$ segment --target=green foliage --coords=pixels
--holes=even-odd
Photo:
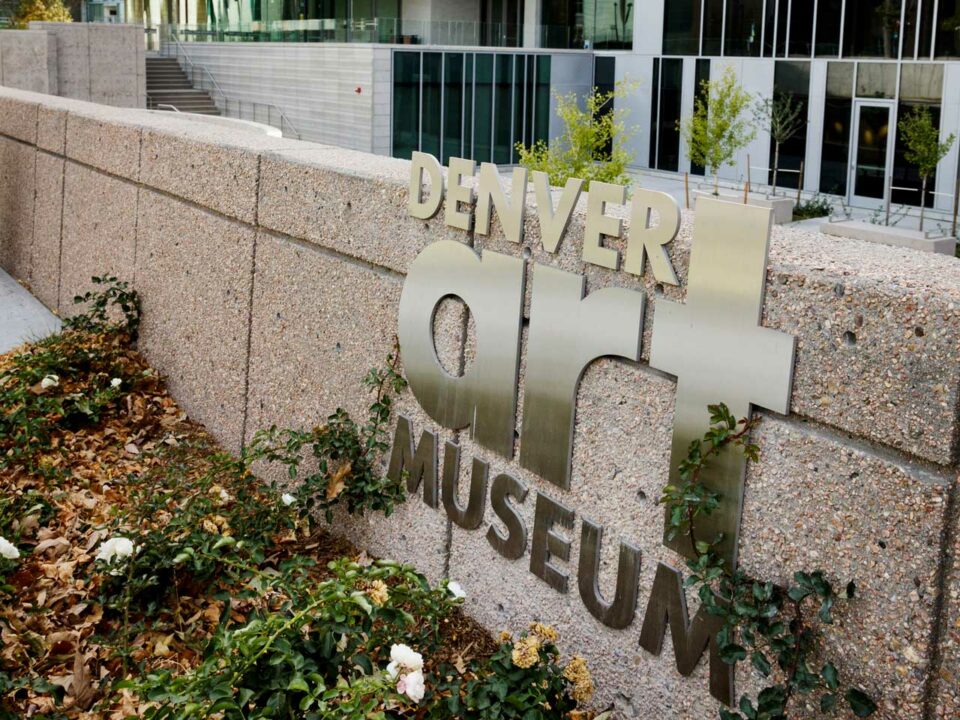
[[[128,339],[136,333],[139,323],[139,297],[126,284],[108,277],[93,279],[95,283],[107,285],[105,290],[76,297],[76,303],[91,303],[86,311],[65,322],[64,332],[24,347],[0,367],[0,468],[21,464],[28,470],[49,471],[49,464],[38,461],[39,456],[53,449],[50,442],[58,429],[72,430],[100,422],[103,415],[116,407],[116,402],[123,394],[123,386],[128,388],[140,380],[127,369],[126,348]],[[125,318],[122,323],[111,323],[107,316],[112,312],[121,312]]]
[[[555,644],[556,636],[550,628],[534,625],[529,633],[524,633],[518,641],[506,640],[488,660],[477,678],[467,682],[458,703],[452,703],[449,708],[451,715],[480,720],[544,720],[565,716],[578,705],[571,693],[576,692],[575,685],[559,662],[559,652]]]
[[[799,220],[829,216],[833,211],[833,204],[826,198],[818,194],[812,198],[796,205],[793,210],[793,220]]]
[[[949,151],[955,139],[955,135],[951,134],[943,142],[939,142],[939,131],[933,122],[930,110],[925,106],[915,106],[900,121],[898,127],[905,149],[904,157],[908,162],[916,167],[921,177],[925,179],[934,174],[939,163]]]
[[[719,194],[717,172],[724,166],[732,162],[736,153],[750,142],[756,136],[751,120],[744,116],[751,103],[751,96],[739,86],[734,69],[728,67],[720,79],[702,82],[703,92],[695,99],[693,115],[680,123],[680,130],[684,139],[691,162],[706,167],[714,177],[714,195]]]
[[[397,371],[400,350],[397,346],[382,370],[372,369],[364,379],[364,385],[375,394],[374,402],[370,405],[367,422],[360,428],[344,409],[338,407],[323,425],[308,431],[272,428],[257,432],[245,454],[246,463],[264,459],[286,465],[290,479],[296,479],[304,456],[304,449],[309,448],[317,469],[300,479],[293,493],[298,505],[309,511],[323,510],[329,523],[332,519],[333,507],[345,501],[348,513],[362,515],[368,510],[390,515],[397,504],[405,501],[406,493],[403,482],[394,482],[381,473],[379,456],[389,448],[388,422],[391,416],[394,397],[407,383]]]
[[[366,567],[345,559],[331,563],[332,578],[314,585],[306,575],[285,583],[276,583],[267,575],[258,575],[254,582],[260,595],[274,594],[279,600],[236,627],[224,621],[207,647],[204,661],[193,671],[179,675],[167,670],[153,674],[133,685],[137,692],[158,705],[143,716],[150,720],[205,718],[219,712],[225,720],[253,720],[261,718],[337,719],[342,718],[385,718],[384,705],[401,707],[409,701],[396,692],[395,681],[385,672],[392,644],[403,643],[427,655],[437,650],[441,624],[456,603],[442,586],[433,590],[425,578],[409,567],[382,560]],[[385,602],[371,590],[381,583],[389,589]]]
[[[563,187],[569,178],[584,179],[586,191],[593,180],[618,184],[628,184],[627,168],[634,156],[623,146],[632,133],[625,125],[626,110],[614,108],[615,99],[626,97],[635,87],[621,82],[612,91],[602,92],[595,88],[586,98],[582,108],[576,94],[556,95],[557,113],[563,122],[564,130],[562,136],[549,145],[540,139],[529,148],[518,142],[519,164],[531,171],[540,171],[548,174],[551,186]]]
[[[703,607],[710,613],[723,619],[723,626],[716,638],[722,660],[730,665],[748,661],[769,683],[754,700],[743,695],[736,710],[720,709],[721,720],[786,720],[790,715],[790,702],[795,696],[816,694],[821,712],[829,712],[842,696],[857,717],[867,717],[877,710],[876,704],[864,691],[853,687],[842,690],[839,673],[833,662],[814,662],[824,654],[818,625],[832,623],[832,609],[837,601],[851,599],[856,591],[853,581],[838,593],[821,570],[794,573],[794,583],[786,587],[754,578],[740,570],[730,570],[716,549],[720,538],[711,541],[695,538],[696,518],[712,513],[722,499],[716,494],[693,490],[708,460],[728,445],[738,447],[755,461],[760,450],[745,439],[756,422],[744,419],[737,421],[723,404],[710,406],[711,426],[702,440],[693,442],[680,471],[684,488],[669,487],[661,500],[668,508],[670,533],[687,533],[695,550],[695,558],[687,561],[691,574],[685,585],[696,588]]]
[[[74,297],[74,304],[88,304],[88,309],[84,312],[64,321],[64,328],[93,333],[125,332],[134,343],[137,339],[141,320],[141,301],[138,293],[130,288],[128,283],[108,275],[102,277],[93,276],[92,282],[104,289],[92,290]],[[112,322],[110,316],[117,313],[122,314],[123,320],[119,322]]]

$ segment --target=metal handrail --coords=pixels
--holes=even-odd
[[[219,85],[212,73],[203,65],[194,62],[190,59],[189,55],[176,35],[176,31],[169,27],[169,36],[175,44],[175,58],[180,61],[180,51],[183,52],[184,59],[189,67],[192,81],[196,83],[195,72],[198,68],[210,81],[211,85],[216,91],[223,102],[225,112],[229,112],[229,104],[230,100]],[[269,121],[271,110],[275,110],[280,118],[281,132],[283,132],[283,122],[289,126],[291,134],[299,140],[301,136],[299,132],[280,107],[274,104],[253,100],[237,100],[239,114],[243,101],[254,105],[254,116],[256,116],[256,106],[259,105],[267,108],[267,116]]]
[[[169,104],[164,103],[154,104],[155,109],[168,109],[173,111],[177,113],[182,113],[176,106]]]

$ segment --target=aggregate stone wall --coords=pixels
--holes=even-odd
[[[8,87],[36,92],[57,94],[57,54],[56,38],[42,31],[28,30],[0,30],[0,84]]]
[[[405,274],[417,254],[429,244],[447,238],[515,256],[522,252],[495,231],[489,238],[407,217],[407,162],[144,113],[4,89],[0,98],[0,265],[31,287],[46,304],[64,314],[95,273],[110,272],[132,280],[144,299],[142,350],[166,375],[180,403],[229,447],[237,448],[259,428],[275,423],[312,425],[339,405],[359,414],[366,404],[359,379],[390,352],[397,329],[397,305]],[[956,259],[773,228],[763,323],[798,338],[791,416],[764,413],[757,437],[763,457],[748,470],[741,544],[742,564],[759,575],[785,580],[797,569],[822,566],[839,582],[856,579],[860,598],[839,613],[825,640],[848,678],[880,698],[880,718],[952,719],[960,714],[960,568],[958,564],[958,445],[960,438],[960,264]],[[575,578],[582,518],[604,526],[599,587],[611,598],[621,540],[643,550],[638,616],[626,630],[611,630],[592,618],[575,592],[559,594],[529,572],[529,545],[522,559],[507,562],[494,552],[485,538],[490,512],[480,530],[464,530],[414,496],[392,518],[338,519],[336,528],[373,552],[416,564],[433,579],[449,574],[467,589],[467,609],[491,630],[519,630],[534,618],[559,627],[564,649],[587,656],[599,683],[598,703],[613,703],[622,717],[711,718],[718,707],[708,692],[705,658],[689,678],[677,673],[669,638],[658,657],[638,648],[639,627],[659,561],[682,569],[683,561],[661,545],[662,509],[655,504],[667,475],[676,381],[647,365],[650,330],[663,297],[682,301],[693,225],[689,213],[671,251],[682,285],[676,288],[581,263],[582,214],[576,217],[557,257],[543,252],[532,212],[525,242],[533,260],[587,275],[588,291],[612,285],[648,292],[647,322],[641,363],[599,360],[586,371],[579,392],[571,490],[564,492],[428,419],[408,391],[398,403],[417,433],[426,428],[461,444],[463,486],[474,456],[520,479],[531,491],[520,509],[530,536],[536,495],[541,492],[575,511],[570,564],[558,563]],[[447,366],[470,365],[474,340],[461,306],[447,304],[436,320],[437,352]],[[737,687],[747,692],[758,679],[741,671]]]

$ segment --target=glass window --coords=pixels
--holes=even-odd
[[[844,34],[843,47],[845,56],[854,57],[873,57],[894,58],[898,57],[899,47],[900,0],[846,0],[846,13],[844,21]]]
[[[518,54],[513,57],[514,63],[514,72],[513,77],[515,78],[513,96],[513,119],[510,162],[516,162],[516,144],[524,142],[525,102],[526,96],[525,89],[526,67],[526,56]]]
[[[478,163],[492,161],[492,138],[493,126],[492,122],[493,104],[493,54],[476,54],[475,59],[475,84],[474,143],[474,160]]]
[[[423,110],[421,116],[421,151],[431,154],[437,157],[441,157],[441,126],[442,72],[442,53],[436,52],[424,52],[422,58],[422,106]]]
[[[776,34],[777,0],[768,0],[765,4],[764,35],[763,56],[768,57],[774,56],[774,51]]]
[[[824,124],[821,159],[821,170],[819,188],[821,192],[842,195],[846,195],[851,115],[852,111],[853,63],[830,62],[828,66],[827,85],[823,120]]]
[[[575,0],[553,0],[542,4],[541,27],[541,46],[545,48],[583,48],[583,35],[582,12],[578,24],[576,4]]]
[[[842,12],[842,0],[818,0],[817,6],[815,55],[819,57],[837,57],[839,53],[840,20]]]
[[[791,6],[788,55],[792,57],[810,57],[812,53],[813,31],[813,15],[814,5],[813,0],[791,0]]]
[[[939,58],[960,58],[960,0],[939,0],[935,41],[935,56]]]
[[[911,63],[902,65],[901,74],[900,101],[915,104],[939,104],[942,98],[944,68],[943,64],[927,63]]]
[[[513,56],[506,54],[496,54],[495,59],[495,68],[494,127],[493,163],[507,164],[511,162],[512,149],[511,145],[512,135],[513,105]]]
[[[902,49],[902,57],[905,59],[913,58],[916,50],[917,23],[920,0],[904,0],[904,19]]]
[[[393,59],[393,156],[410,160],[413,151],[419,150],[419,98],[420,52],[395,52]]]
[[[542,139],[546,142],[549,138],[551,111],[550,102],[551,98],[550,91],[551,57],[547,55],[542,55],[537,57],[536,99],[535,108],[535,134],[534,141]]]
[[[919,21],[920,29],[917,47],[917,56],[921,59],[928,58],[931,56],[934,31],[933,24],[933,20],[935,0],[918,0],[920,5],[919,10]]]
[[[776,21],[776,43],[774,56],[779,57],[785,57],[787,54],[787,29],[790,10],[790,0],[777,0]]]
[[[443,139],[443,154],[441,162],[446,165],[451,157],[461,157],[463,153],[462,143],[463,133],[463,71],[464,57],[462,53],[449,53],[444,55],[444,79],[443,116],[444,120]]]
[[[668,55],[699,55],[700,11],[701,5],[700,0],[677,0],[665,3],[665,11],[663,35],[663,54]]]
[[[805,62],[778,61],[775,66],[774,88],[792,100],[795,106],[799,106],[799,115],[803,124],[795,135],[781,144],[779,153],[777,187],[796,188],[800,177],[799,172],[806,153],[807,133],[806,119],[808,110],[809,92],[810,64]],[[771,137],[770,157],[774,159],[775,143]],[[773,183],[772,164],[768,183]]]
[[[636,0],[582,0],[584,20],[584,33],[590,47],[601,49],[632,49],[633,23],[633,10]]]
[[[615,87],[615,58],[610,56],[604,57],[600,56],[595,58],[594,67],[594,87],[601,93],[605,93],[613,91]],[[602,117],[610,114],[614,111],[614,102],[613,99],[597,112],[598,117]],[[603,148],[600,148],[600,152],[609,155],[612,151],[612,138],[610,138]]]
[[[763,0],[732,0],[726,3],[726,14],[724,55],[731,56],[760,56],[763,7]]]
[[[721,56],[721,47],[724,0],[704,0],[703,45],[701,54],[709,56]]]
[[[682,59],[663,59],[661,63],[658,140],[657,154],[658,160],[657,168],[676,172],[679,167],[679,152],[680,138],[678,126],[681,107]]]
[[[658,127],[660,87],[660,58],[653,58],[653,64],[651,90],[651,105],[649,163],[649,167],[657,168],[657,147]]]
[[[896,94],[897,64],[892,63],[862,62],[857,65],[857,78],[856,93],[857,97],[876,98],[894,98]]]

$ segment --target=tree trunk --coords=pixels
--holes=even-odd
[[[925,175],[922,179],[920,211],[919,230],[923,232],[925,209],[925,202],[926,192],[927,178]]]
[[[714,171],[714,189],[713,196],[719,196],[719,179],[718,175],[716,171]]]
[[[773,194],[775,198],[777,194],[778,167],[779,163],[779,153],[780,143],[776,141],[775,146],[775,150],[773,168]]]

